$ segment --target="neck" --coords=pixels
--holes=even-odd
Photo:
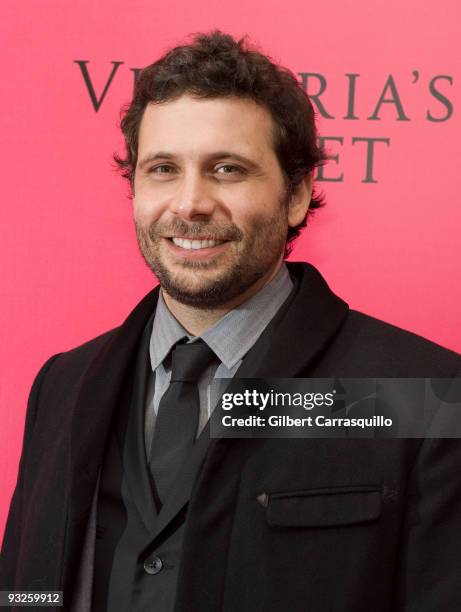
[[[199,336],[229,312],[243,303],[260,291],[271,282],[278,272],[283,262],[283,259],[276,268],[269,275],[262,278],[244,292],[235,298],[215,308],[206,309],[194,307],[177,301],[162,289],[162,295],[168,308],[173,315],[185,329],[188,333],[194,336]]]

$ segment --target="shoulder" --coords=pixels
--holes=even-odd
[[[392,376],[427,376],[436,377],[455,376],[461,369],[461,355],[437,344],[421,336],[355,310],[350,310],[339,335],[338,342],[348,346],[348,352],[352,355],[359,354],[369,360],[371,366],[379,364],[382,368],[389,364],[389,371],[395,372]]]
[[[34,386],[39,386],[44,379],[47,387],[50,391],[54,383],[61,387],[77,388],[87,372],[97,364],[120,360],[129,359],[133,342],[136,342],[150,316],[155,312],[159,291],[157,286],[140,300],[130,312],[121,325],[105,332],[69,350],[56,354],[48,360],[37,375]]]
[[[54,380],[57,376],[68,382],[74,382],[82,377],[88,366],[99,353],[109,348],[112,340],[119,328],[119,327],[107,331],[67,351],[55,354],[47,360],[38,373],[34,382],[34,387],[40,386],[45,377]]]
[[[303,262],[287,263],[289,271],[298,287],[296,297],[297,307],[290,310],[293,318],[289,333],[297,333],[302,338],[305,319],[309,319],[309,335],[304,334],[304,341],[308,343],[310,334],[324,335],[325,342],[314,369],[317,376],[331,371],[338,375],[356,377],[390,377],[439,378],[461,376],[461,355],[416,334],[358,311],[350,309],[344,301],[334,294],[319,271],[311,265]],[[337,324],[331,336],[327,337],[329,322],[331,317],[336,317]]]
[[[62,361],[68,362],[85,360],[94,356],[107,345],[110,344],[111,340],[120,328],[121,327],[116,327],[101,334],[65,352],[59,353],[59,356]]]

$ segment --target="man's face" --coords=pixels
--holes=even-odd
[[[281,169],[273,147],[272,120],[268,111],[252,101],[234,98],[200,99],[185,95],[174,101],[147,106],[140,126],[139,137],[138,162],[135,173],[133,207],[139,246],[145,261],[157,276],[164,291],[176,301],[200,308],[222,307],[240,296],[249,296],[263,286],[274,276],[282,261],[288,226],[299,223],[307,210],[308,196],[288,201]]]

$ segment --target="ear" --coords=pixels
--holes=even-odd
[[[290,199],[288,210],[288,223],[290,227],[294,227],[302,222],[308,210],[311,201],[313,186],[313,172],[310,172],[301,182],[297,187]]]

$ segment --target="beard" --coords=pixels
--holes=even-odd
[[[145,228],[135,221],[136,233],[140,251],[147,265],[158,279],[163,290],[179,303],[202,309],[211,309],[219,307],[239,296],[274,269],[284,251],[288,228],[286,198],[282,199],[280,208],[271,218],[263,215],[253,218],[248,228],[243,232],[234,222],[219,226],[208,221],[188,222],[175,217],[170,223],[156,222]],[[217,240],[226,240],[230,242],[224,251],[203,261],[196,261],[184,259],[178,260],[170,253],[166,252],[165,236],[184,236],[190,239],[205,235]]]

